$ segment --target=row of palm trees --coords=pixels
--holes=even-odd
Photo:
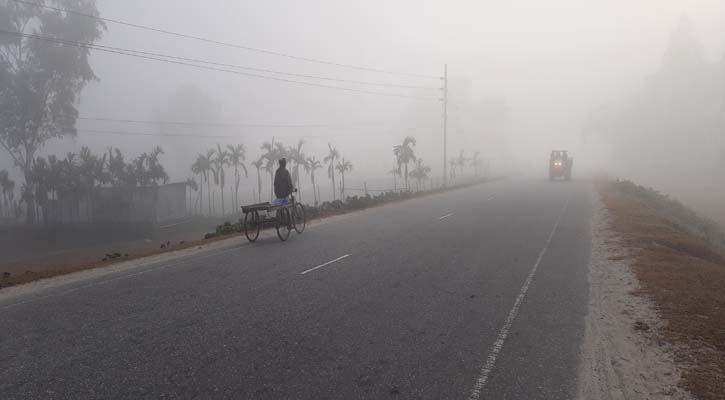
[[[208,150],[204,153],[198,155],[196,160],[191,167],[192,172],[198,176],[200,182],[192,181],[186,181],[192,189],[197,190],[203,183],[207,183],[208,207],[209,215],[214,214],[214,199],[211,187],[212,182],[220,188],[221,196],[221,209],[223,215],[225,210],[225,204],[223,195],[226,184],[226,167],[232,167],[234,172],[232,200],[237,207],[239,203],[238,197],[241,178],[240,170],[244,172],[245,176],[248,176],[248,170],[244,163],[246,155],[246,148],[242,145],[227,145],[224,149],[217,143],[217,148]],[[198,205],[199,214],[202,210],[203,194],[203,190],[199,190]]]
[[[423,159],[416,156],[414,149],[417,143],[416,138],[409,136],[404,138],[402,143],[393,147],[393,153],[395,157],[397,166],[388,172],[394,179],[394,189],[397,190],[397,178],[400,177],[404,178],[405,190],[410,190],[408,178],[412,178],[416,180],[416,190],[420,190],[422,184],[426,181],[430,179],[431,168],[423,163]],[[413,170],[409,171],[409,163],[415,162]],[[403,167],[406,172],[403,174]]]
[[[258,158],[248,164],[257,170],[257,188],[253,195],[258,201],[262,202],[262,171],[269,176],[270,184],[269,198],[274,198],[273,187],[274,176],[279,158],[286,158],[293,182],[300,191],[298,195],[301,201],[301,177],[303,173],[310,177],[314,196],[314,204],[318,203],[320,196],[319,189],[317,185],[315,171],[323,167],[323,163],[328,165],[327,173],[333,188],[333,200],[337,196],[335,172],[341,176],[341,186],[339,195],[344,199],[345,193],[345,174],[353,169],[353,164],[349,161],[340,156],[340,151],[328,143],[329,153],[320,161],[315,156],[309,157],[303,152],[305,140],[299,140],[295,146],[288,146],[274,140],[263,143],[260,148],[262,152]],[[234,209],[240,208],[239,193],[242,172],[248,178],[248,170],[245,164],[246,158],[246,149],[243,144],[222,146],[218,144],[216,147],[198,155],[190,170],[197,176],[197,180],[187,181],[190,187],[206,185],[207,190],[206,199],[208,215],[216,215],[216,191],[212,191],[212,184],[218,188],[222,216],[226,214],[225,200],[226,168],[234,168],[234,185],[231,194]],[[203,191],[199,191],[195,208],[199,214],[203,214]]]
[[[480,152],[476,151],[471,158],[466,157],[463,150],[461,150],[458,156],[451,156],[449,161],[450,167],[450,179],[455,181],[456,177],[456,173],[460,168],[460,172],[463,173],[465,168],[469,166],[473,168],[474,172],[474,176],[479,177],[482,171],[483,161],[480,157]]]
[[[397,191],[397,178],[401,176],[404,180],[405,189],[410,190],[408,177],[412,178],[416,180],[416,187],[418,191],[421,184],[430,178],[431,168],[423,163],[423,160],[417,157],[415,153],[416,139],[411,136],[405,137],[402,143],[393,147],[393,151],[396,161],[397,167],[390,170],[388,174],[393,176],[394,182],[394,187]],[[457,175],[457,171],[463,172],[466,167],[473,167],[474,176],[477,177],[481,175],[484,165],[483,161],[480,157],[480,152],[476,151],[470,158],[465,156],[464,150],[461,150],[458,156],[451,156],[449,161],[450,167],[449,179],[455,180]],[[414,169],[409,172],[408,167],[411,162],[415,163]]]
[[[100,187],[114,187],[128,189],[158,185],[160,183],[167,183],[169,178],[159,158],[163,153],[162,147],[154,147],[150,153],[145,152],[127,162],[123,153],[118,148],[110,148],[101,155],[93,154],[88,147],[83,147],[79,153],[68,152],[64,158],[58,158],[55,154],[33,159],[29,178],[21,188],[21,201],[25,203],[25,208],[32,207],[36,215],[41,215],[46,224],[60,215],[60,201],[71,205],[68,211],[70,220],[81,221],[81,204],[86,206],[85,214],[90,221],[93,215],[93,205]],[[10,182],[4,185],[3,202],[7,198],[12,200],[14,183]],[[5,179],[0,175],[0,183]]]

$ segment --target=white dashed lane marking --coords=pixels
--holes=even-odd
[[[337,262],[346,258],[350,256],[350,253],[345,255],[337,258],[304,271],[299,274],[304,275],[311,272]]]

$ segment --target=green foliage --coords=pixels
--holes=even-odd
[[[26,184],[23,188],[23,199],[28,207],[39,206],[46,221],[54,211],[50,205],[50,199],[71,199],[76,202],[76,212],[78,212],[81,200],[85,199],[88,207],[87,214],[91,215],[90,208],[99,186],[109,186],[127,188],[155,185],[169,179],[158,158],[163,152],[159,146],[148,153],[143,153],[131,162],[125,162],[123,153],[118,149],[111,149],[101,156],[93,154],[87,147],[83,147],[79,154],[69,153],[61,160],[57,156],[37,157],[32,161],[30,170],[26,177]],[[29,199],[36,199],[32,203]]]
[[[105,27],[101,21],[10,1],[0,2],[0,29],[12,33],[0,35],[0,109],[2,113],[0,120],[0,145],[12,158],[17,166],[21,168],[26,178],[26,201],[34,205],[32,182],[28,182],[36,153],[45,142],[53,138],[76,134],[75,125],[78,113],[75,107],[76,98],[87,82],[97,79],[88,61],[89,48],[51,43],[20,36],[29,32],[38,36],[61,37],[68,40],[91,43],[99,39]],[[63,5],[87,14],[98,15],[94,0],[67,0]],[[29,223],[35,220],[32,205],[28,213]],[[57,1],[37,0],[41,3],[57,4]]]

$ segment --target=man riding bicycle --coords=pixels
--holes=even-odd
[[[274,180],[274,191],[276,199],[273,200],[272,205],[281,205],[289,202],[289,197],[292,193],[294,189],[290,173],[286,168],[286,159],[282,157],[279,161],[279,168],[276,170]]]

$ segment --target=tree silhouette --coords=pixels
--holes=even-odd
[[[315,205],[318,205],[318,200],[316,188],[315,177],[315,170],[322,167],[322,163],[313,156],[313,157],[307,159],[307,165],[309,169],[310,173],[313,190]]]
[[[205,182],[206,181],[207,185],[208,215],[211,216],[213,215],[213,199],[211,195],[211,180],[209,174],[214,171],[213,166],[213,159],[215,151],[211,149],[204,154],[199,155],[200,169],[203,173]]]
[[[133,187],[140,186],[155,186],[161,183],[167,183],[169,178],[158,158],[164,153],[162,148],[157,146],[149,153],[141,153],[133,162],[131,168],[131,183]]]
[[[416,165],[414,169],[410,173],[411,178],[416,179],[416,190],[420,190],[421,183],[429,178],[429,174],[432,169],[428,166],[424,165],[422,159],[418,158],[416,161]]]
[[[461,174],[463,174],[464,168],[468,165],[469,159],[464,156],[464,150],[461,150],[458,157],[456,158],[456,162],[459,168],[460,168]]]
[[[235,146],[231,145],[227,145],[227,149],[229,150],[229,164],[234,167],[235,191],[233,200],[235,204],[236,209],[239,209],[240,206],[239,201],[239,190],[240,182],[241,178],[239,174],[239,170],[240,166],[243,169],[245,177],[248,177],[248,171],[246,167],[243,163],[245,159],[245,150],[244,145],[240,144]]]
[[[299,177],[300,167],[304,167],[305,171],[309,171],[305,154],[302,151],[302,147],[305,143],[303,139],[300,139],[296,147],[291,147],[288,151],[288,155],[291,163],[293,163],[292,170],[292,180],[296,183],[298,191],[298,196],[300,201],[302,199],[301,194],[301,190],[300,181]]]
[[[80,181],[81,189],[86,200],[86,214],[89,218],[93,218],[92,205],[96,198],[96,191],[98,186],[107,182],[107,176],[105,169],[107,157],[105,152],[102,157],[92,154],[89,148],[84,146],[79,153],[79,161]]]
[[[351,163],[343,158],[336,166],[336,169],[341,176],[342,181],[341,190],[341,199],[345,200],[345,172],[352,171],[353,167],[352,163]]]
[[[336,148],[333,148],[329,142],[328,145],[329,151],[323,160],[326,163],[328,163],[328,177],[331,179],[332,183],[333,200],[335,200],[336,195],[335,190],[335,182],[334,178],[335,164],[335,160],[339,157],[339,153]]]
[[[205,166],[205,154],[199,154],[194,162],[191,167],[193,173],[199,176],[199,185],[202,185],[208,178],[207,173],[207,169]],[[203,214],[203,190],[199,190],[199,207],[198,211],[200,215]]]
[[[275,143],[274,139],[270,142],[266,142],[260,147],[264,152],[261,157],[265,160],[264,170],[269,174],[271,183],[270,188],[270,200],[274,199],[274,178],[275,166],[278,160],[283,157],[286,151],[281,143]]]
[[[479,178],[481,170],[482,162],[480,158],[480,151],[475,151],[470,161],[471,164],[474,169],[474,176]]]
[[[221,208],[222,216],[226,215],[225,214],[224,190],[225,184],[225,168],[229,163],[229,153],[225,150],[222,149],[220,144],[217,144],[217,150],[215,154],[216,156],[213,161],[215,182],[220,188]]]
[[[261,157],[255,161],[250,164],[255,167],[257,171],[258,181],[258,192],[257,190],[258,201],[261,202],[261,194],[262,186],[261,175],[260,171],[264,164],[264,158]]]
[[[87,82],[96,79],[88,60],[90,49],[86,46],[60,46],[29,38],[4,36],[0,43],[0,109],[4,112],[0,124],[0,147],[4,149],[23,172],[25,179],[24,201],[27,206],[27,223],[34,223],[36,219],[32,169],[36,152],[49,140],[53,138],[76,134],[75,124],[78,114],[75,105],[77,97]],[[39,7],[33,4],[6,1],[0,3],[0,23],[7,29],[25,34],[30,33],[40,36],[60,37],[90,44],[99,39],[105,26],[101,20],[93,18],[80,18],[75,14],[58,12]],[[83,13],[98,16],[95,1],[77,1],[74,8]]]
[[[5,170],[0,170],[0,188],[2,191],[2,211],[0,214],[7,217],[12,217],[12,210],[14,203],[14,196],[15,182],[9,178],[9,173]]]
[[[409,190],[408,179],[408,165],[411,161],[415,162],[416,158],[413,148],[416,144],[416,139],[411,136],[406,137],[401,145],[396,145],[393,150],[395,155],[399,171],[402,175],[402,171],[401,171],[403,164],[405,167],[405,174],[403,175],[405,179],[405,184],[406,190]]]
[[[451,180],[455,180],[456,176],[456,169],[458,165],[458,159],[453,156],[452,155],[448,161],[450,165],[450,178]]]

